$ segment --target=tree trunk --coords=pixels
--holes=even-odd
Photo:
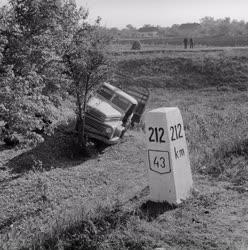
[[[84,96],[83,105],[83,110],[80,111],[83,112],[82,121],[82,128],[83,126],[82,133],[83,137],[86,142],[85,127],[85,120],[86,108],[88,96],[89,78],[91,76],[87,75],[86,79],[86,83]]]
[[[79,145],[86,154],[90,154],[89,153],[87,149],[87,139],[85,131],[85,118],[87,102],[87,97],[89,90],[88,90],[90,75],[87,75],[86,80],[84,95],[83,101],[82,99],[79,90],[77,93],[77,102],[78,112],[77,123],[78,139],[78,143]]]
[[[78,134],[78,144],[80,148],[85,149],[86,147],[86,143],[84,129],[85,122],[84,119],[84,115],[82,109],[82,103],[79,92],[78,94],[77,92],[77,100],[78,114],[76,127]]]

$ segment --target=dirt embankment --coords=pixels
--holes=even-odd
[[[161,87],[166,88],[176,88],[185,89],[200,88],[212,86],[221,87],[228,87],[243,90],[247,89],[248,75],[248,56],[246,51],[242,52],[242,51],[235,53],[231,51],[225,51],[213,53],[181,53],[184,55],[169,53],[167,55],[147,56],[134,56],[120,57],[118,66],[121,73],[121,77],[119,76],[119,82],[125,85],[139,85],[144,87],[153,88]],[[237,53],[242,54],[237,56]]]

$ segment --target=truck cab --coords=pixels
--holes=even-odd
[[[130,125],[133,113],[138,103],[136,99],[130,95],[126,93],[120,89],[108,83],[103,83],[97,91],[95,95],[90,98],[87,104],[85,124],[85,129],[88,136],[90,138],[101,141],[107,144],[114,144],[118,142]]]

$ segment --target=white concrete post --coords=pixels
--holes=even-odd
[[[178,204],[189,196],[193,184],[191,171],[187,147],[183,123],[181,113],[177,107],[173,107],[171,108],[160,108],[149,111],[146,115],[145,120],[145,126],[147,149],[147,162],[149,170],[149,178],[151,201],[160,202],[166,201],[172,204]]]

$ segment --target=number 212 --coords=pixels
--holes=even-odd
[[[160,127],[161,128],[154,127],[156,128],[150,127],[148,129],[151,133],[150,132],[149,140],[150,142],[154,142],[165,143],[164,134],[164,129]]]
[[[174,141],[180,138],[183,138],[182,131],[182,126],[180,123],[174,126],[171,126],[170,129],[172,133],[171,134],[171,141]]]

